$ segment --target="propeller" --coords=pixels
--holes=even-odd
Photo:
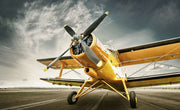
[[[61,59],[62,56],[66,53],[74,46],[75,46],[80,43],[80,44],[82,47],[85,53],[91,61],[97,65],[98,64],[100,60],[98,56],[94,53],[92,49],[84,43],[84,40],[89,37],[87,36],[90,35],[97,27],[103,20],[108,14],[109,12],[107,11],[102,15],[94,22],[87,28],[81,36],[78,36],[75,32],[70,26],[66,25],[64,25],[65,30],[69,33],[72,38],[73,36],[72,41],[73,42],[69,48],[58,57],[51,62],[44,70],[45,71],[46,71],[60,59]]]
[[[64,25],[65,30],[69,33],[72,37],[76,34],[72,28],[67,25]]]
[[[86,29],[82,35],[83,36],[85,37],[93,32],[97,27],[109,13],[107,10],[103,15],[102,15],[94,22]],[[77,35],[72,28],[67,25],[64,25],[65,30],[73,37],[75,35]]]
[[[81,44],[84,51],[87,56],[93,63],[97,65],[98,64],[100,60],[98,56],[93,52],[93,50],[82,41]]]
[[[46,71],[59,60],[63,55],[69,51],[72,46],[72,44],[68,49],[55,59],[43,70]]]
[[[103,15],[102,15],[93,23],[84,31],[83,35],[86,36],[92,33],[96,28],[103,20],[109,13],[107,10]]]

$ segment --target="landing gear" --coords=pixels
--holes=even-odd
[[[78,100],[78,98],[73,98],[76,96],[77,92],[75,91],[74,91],[70,93],[67,99],[67,100],[69,104],[75,104]]]
[[[123,83],[124,89],[124,93],[122,93],[118,90],[105,81],[103,80],[98,80],[92,84],[87,89],[83,91],[84,88],[88,82],[89,81],[85,81],[81,88],[78,92],[78,93],[74,91],[70,94],[69,95],[67,99],[68,103],[70,104],[74,104],[78,101],[78,97],[79,98],[101,87],[104,85],[106,85],[114,91],[120,95],[125,99],[130,102],[131,109],[132,108],[136,108],[137,99],[136,95],[134,91],[128,92],[128,90],[126,86],[126,84],[124,80],[122,81]],[[97,83],[101,82],[100,83],[100,84]],[[89,90],[90,89],[92,90]]]
[[[129,93],[130,99],[130,104],[132,108],[136,108],[137,99],[136,95],[134,91],[132,91]]]

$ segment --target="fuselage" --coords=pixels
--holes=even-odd
[[[111,60],[109,58],[110,54],[109,54],[105,51],[103,46],[101,42],[92,34],[91,35],[85,42],[87,46],[88,45],[98,57],[99,57],[100,61],[98,64],[92,63],[94,62],[90,60],[86,54],[81,48],[81,46],[78,46],[78,45],[70,50],[71,56],[77,61],[85,68],[84,70],[86,74],[90,76],[94,79],[98,79],[111,80],[115,80],[117,79],[116,74],[113,69],[111,62]]]

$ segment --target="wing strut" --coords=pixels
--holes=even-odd
[[[61,66],[59,76],[60,77],[56,77],[56,79],[60,79],[61,78],[64,67],[64,66],[63,62],[61,62]]]

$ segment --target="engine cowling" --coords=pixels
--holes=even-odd
[[[82,46],[79,44],[74,47],[70,49],[71,56],[79,62],[85,67],[90,67],[95,69],[98,68],[104,64],[107,60],[108,54],[107,55],[105,51],[104,53],[103,46],[99,40],[92,34],[83,42],[87,43],[85,44],[88,45],[99,58],[100,59],[102,64],[99,66],[98,66],[91,61],[84,52]]]

